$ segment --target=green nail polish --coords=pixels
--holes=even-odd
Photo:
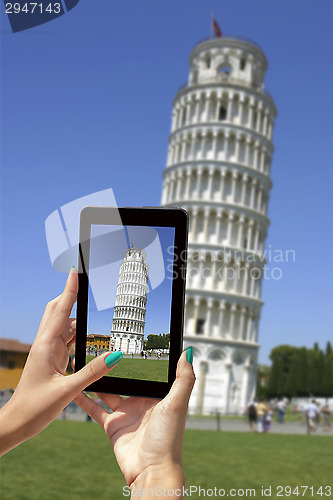
[[[70,363],[72,360],[75,356],[75,354],[72,354],[69,359]]]
[[[122,352],[118,351],[115,351],[107,356],[105,360],[106,365],[110,368],[114,366],[117,363],[123,358],[123,356]]]
[[[187,348],[186,353],[186,358],[188,362],[192,365],[193,363],[193,347],[191,346]]]

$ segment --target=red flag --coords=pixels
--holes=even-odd
[[[220,38],[221,36],[222,38],[222,32],[216,20],[213,17],[212,22],[212,26],[216,37]]]

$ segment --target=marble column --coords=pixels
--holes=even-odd
[[[191,178],[191,170],[192,169],[188,168],[186,170],[186,177],[185,194],[185,199],[188,200],[189,198],[189,194]]]
[[[220,200],[223,201],[224,201],[224,187],[226,174],[226,170],[224,169],[223,168],[221,172],[220,189]]]
[[[231,373],[232,365],[231,363],[227,363],[225,364],[226,374],[226,406],[225,413],[228,414],[229,414],[230,401],[231,383]]]
[[[193,210],[191,218],[190,232],[191,240],[195,242],[196,232],[197,218],[198,212],[197,208],[195,207]]]
[[[205,326],[204,335],[209,336],[211,336],[211,332],[212,326],[211,327],[212,315],[212,306],[213,304],[211,299],[208,299],[207,304],[207,312]]]
[[[227,244],[230,245],[231,245],[232,228],[233,226],[234,216],[233,212],[230,212],[229,215],[228,219],[227,236]]]
[[[195,151],[196,141],[196,137],[194,133],[191,136],[191,141],[190,154],[190,158],[191,160],[195,159]]]
[[[202,170],[200,167],[197,172],[197,180],[196,191],[196,195],[197,199],[200,199],[201,184],[202,174]]]
[[[219,319],[219,329],[218,327],[219,333],[219,337],[222,338],[223,334],[223,317],[225,309],[225,302],[224,300],[220,302],[220,307],[219,312],[220,310]]]
[[[239,220],[239,227],[238,236],[237,247],[239,248],[243,248],[244,230],[245,219],[244,216],[241,216]]]
[[[247,309],[243,308],[241,310],[241,317],[240,321],[239,334],[238,338],[241,340],[245,339],[244,338],[244,330],[245,318],[246,310]]]
[[[236,188],[238,175],[237,174],[236,172],[233,172],[232,176],[231,187],[231,202],[234,203],[235,203]]]
[[[206,375],[208,367],[208,365],[206,361],[201,361],[200,363],[200,367],[199,376],[197,381],[198,387],[197,391],[196,410],[196,414],[201,415],[203,412],[204,408],[203,406],[204,402],[204,398],[206,379]]]
[[[254,209],[255,192],[256,190],[257,181],[258,180],[254,179],[251,184],[250,202],[250,208],[253,209]]]
[[[204,214],[204,222],[203,235],[204,241],[208,241],[208,226],[210,213],[209,209],[205,209]]]
[[[242,178],[242,183],[241,198],[240,203],[244,206],[245,206],[246,198],[246,190],[247,186],[248,178],[247,174],[244,174]]]
[[[210,167],[208,177],[209,175],[208,182],[208,199],[211,200],[212,200],[212,187],[213,181],[214,169]]]

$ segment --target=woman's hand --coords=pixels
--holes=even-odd
[[[120,360],[120,352],[109,355],[107,366],[105,360],[108,356],[108,353],[94,359],[78,372],[65,377],[65,372],[69,359],[69,352],[75,340],[76,328],[75,319],[69,318],[73,306],[76,301],[78,289],[78,274],[75,268],[72,268],[63,293],[47,304],[36,338],[31,349],[21,378],[17,388],[11,399],[0,411],[0,456],[24,441],[32,437],[41,431],[60,414],[63,409],[88,385],[97,380],[110,371],[110,358],[116,357],[115,362]]]
[[[195,381],[195,377],[191,363],[192,357],[192,347],[183,353],[178,363],[176,379],[168,395],[161,401],[132,397],[124,399],[115,395],[97,394],[113,411],[112,415],[82,393],[74,401],[103,427],[111,442],[119,465],[129,486],[133,490],[161,487],[169,489],[183,488],[184,480],[182,465],[182,444],[189,398]],[[186,353],[190,359],[188,363]]]

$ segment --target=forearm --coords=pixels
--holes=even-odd
[[[130,487],[132,493],[131,498],[136,498],[139,496],[144,498],[161,497],[172,499],[183,499],[183,488],[185,485],[185,478],[182,466],[179,464],[172,464],[172,466],[167,467],[153,466],[147,467],[133,482]]]
[[[0,457],[20,444],[28,438],[28,434],[25,438],[24,432],[24,428],[20,423],[20,414],[19,410],[15,408],[15,402],[11,400],[14,398],[10,399],[0,410]]]

